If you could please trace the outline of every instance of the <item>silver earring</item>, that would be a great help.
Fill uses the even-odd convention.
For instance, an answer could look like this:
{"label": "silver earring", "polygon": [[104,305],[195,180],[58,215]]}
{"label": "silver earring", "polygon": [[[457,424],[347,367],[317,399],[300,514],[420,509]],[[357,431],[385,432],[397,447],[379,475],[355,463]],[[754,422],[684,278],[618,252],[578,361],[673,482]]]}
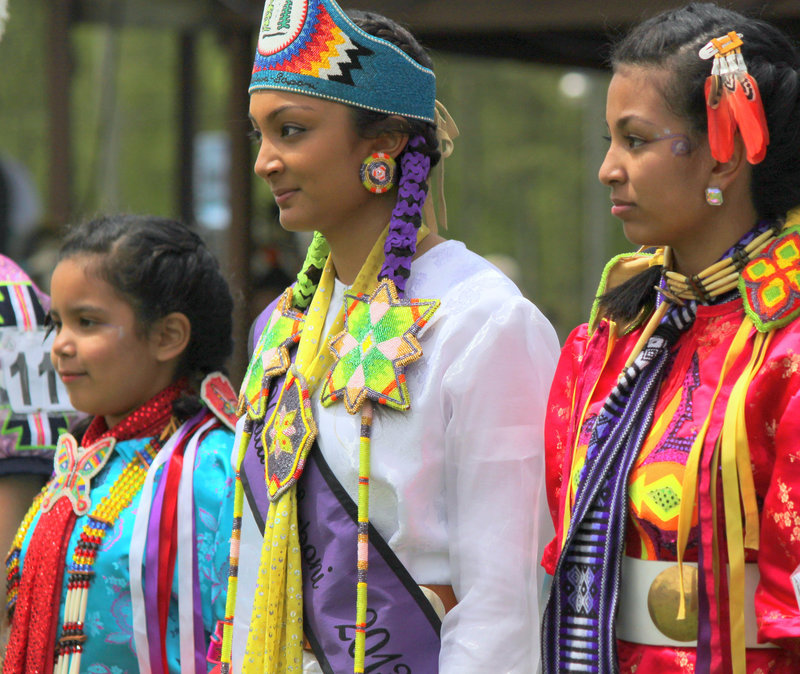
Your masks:
{"label": "silver earring", "polygon": [[712,206],[721,206],[724,200],[723,197],[722,190],[718,188],[713,187],[709,187],[705,189],[705,197],[708,204]]}

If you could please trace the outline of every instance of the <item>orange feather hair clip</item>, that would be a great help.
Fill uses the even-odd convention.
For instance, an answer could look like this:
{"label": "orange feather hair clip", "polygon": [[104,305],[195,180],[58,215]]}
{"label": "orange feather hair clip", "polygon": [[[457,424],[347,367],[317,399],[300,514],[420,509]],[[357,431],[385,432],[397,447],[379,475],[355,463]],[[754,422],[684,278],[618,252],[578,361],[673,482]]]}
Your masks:
{"label": "orange feather hair clip", "polygon": [[723,162],[729,161],[733,153],[735,134],[738,128],[744,142],[749,164],[757,164],[764,159],[769,141],[769,133],[763,106],[757,83],[748,72],[741,51],[742,42],[741,35],[733,31],[722,37],[712,39],[698,53],[702,59],[714,58],[711,75],[706,79],[705,92],[707,106],[709,143],[712,155],[716,160]]}

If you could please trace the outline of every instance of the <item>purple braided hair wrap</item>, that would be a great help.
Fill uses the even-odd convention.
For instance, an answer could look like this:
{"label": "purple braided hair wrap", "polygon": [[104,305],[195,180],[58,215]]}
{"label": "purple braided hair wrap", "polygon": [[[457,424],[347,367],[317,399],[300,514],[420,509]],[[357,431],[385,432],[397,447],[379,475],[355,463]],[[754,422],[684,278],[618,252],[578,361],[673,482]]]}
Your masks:
{"label": "purple braided hair wrap", "polygon": [[426,144],[423,136],[417,136],[409,140],[407,147],[401,157],[401,178],[398,188],[398,198],[392,213],[389,230],[384,247],[385,255],[384,263],[379,275],[379,279],[388,278],[392,280],[401,294],[405,291],[406,281],[410,273],[411,261],[416,251],[416,241],[417,233],[422,221],[422,210],[428,191],[427,178],[429,174],[431,161],[429,156],[416,149]]}

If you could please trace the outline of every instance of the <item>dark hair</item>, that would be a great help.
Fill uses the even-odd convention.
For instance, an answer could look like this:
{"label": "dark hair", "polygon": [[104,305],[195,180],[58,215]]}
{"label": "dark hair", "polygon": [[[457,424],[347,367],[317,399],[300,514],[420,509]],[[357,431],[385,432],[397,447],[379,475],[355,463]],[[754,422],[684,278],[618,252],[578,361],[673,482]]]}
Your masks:
{"label": "dark hair", "polygon": [[[410,137],[421,136],[426,140],[424,146],[415,149],[431,158],[431,166],[435,165],[440,158],[435,124],[426,121],[403,117],[398,117],[350,105],[353,112],[356,130],[362,137],[369,138],[377,136],[382,133],[394,131],[406,134]],[[346,14],[357,26],[370,35],[383,39],[398,47],[422,66],[432,70],[433,63],[428,53],[408,30],[391,19],[376,13],[357,10],[347,10]]]}
{"label": "dark hair", "polygon": [[[688,121],[693,134],[699,137],[708,135],[704,84],[711,71],[711,61],[699,58],[698,51],[710,40],[734,31],[742,34],[742,53],[749,72],[758,84],[765,111],[770,137],[765,160],[752,167],[751,196],[759,219],[778,219],[800,203],[800,105],[800,55],[787,36],[771,24],[710,3],[692,3],[682,8],[665,11],[641,23],[612,48],[611,63],[615,71],[625,65],[662,68],[670,74],[662,95],[669,110]],[[642,294],[636,289],[620,287],[603,296],[601,303],[609,316],[627,319],[634,317],[619,311],[615,295],[620,294],[629,299]],[[651,283],[651,272],[645,281],[636,276],[623,286]]]}
{"label": "dark hair", "polygon": [[707,124],[704,84],[711,70],[711,61],[701,59],[697,52],[710,40],[734,30],[742,35],[742,53],[750,73],[758,84],[765,110],[771,140],[764,161],[753,167],[751,191],[756,211],[760,218],[778,218],[800,203],[800,115],[800,55],[789,39],[779,29],[760,19],[750,18],[711,3],[692,3],[680,9],[666,11],[640,24],[615,46],[612,53],[612,64],[615,70],[621,65],[655,66],[663,68],[671,74],[664,96],[666,103],[674,113],[688,120],[695,134],[706,135]]}
{"label": "dark hair", "polygon": [[139,328],[146,332],[156,321],[172,312],[180,312],[187,316],[191,325],[191,339],[178,364],[177,377],[187,376],[194,386],[209,372],[225,370],[225,361],[232,351],[232,298],[217,261],[198,235],[180,222],[160,217],[122,214],[102,217],[74,226],[68,231],[59,253],[59,260],[85,255],[97,256],[90,267],[91,271],[117,291],[133,308]]}

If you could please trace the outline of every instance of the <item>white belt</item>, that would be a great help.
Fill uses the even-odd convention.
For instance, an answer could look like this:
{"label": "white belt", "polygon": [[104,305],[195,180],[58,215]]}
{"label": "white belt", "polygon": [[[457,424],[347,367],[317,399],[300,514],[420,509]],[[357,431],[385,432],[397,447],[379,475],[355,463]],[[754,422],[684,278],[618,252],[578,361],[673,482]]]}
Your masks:
{"label": "white belt", "polygon": [[[616,634],[619,639],[640,644],[692,648],[696,647],[697,563],[683,562],[686,596],[687,620],[681,621],[676,620],[679,597],[677,562],[648,561],[625,556],[623,560],[618,617],[616,621]],[[759,581],[759,571],[756,563],[746,563],[745,568],[745,643],[747,648],[778,648],[773,643],[757,643],[757,626],[754,608],[754,594]],[[688,617],[694,609],[694,619]]]}

